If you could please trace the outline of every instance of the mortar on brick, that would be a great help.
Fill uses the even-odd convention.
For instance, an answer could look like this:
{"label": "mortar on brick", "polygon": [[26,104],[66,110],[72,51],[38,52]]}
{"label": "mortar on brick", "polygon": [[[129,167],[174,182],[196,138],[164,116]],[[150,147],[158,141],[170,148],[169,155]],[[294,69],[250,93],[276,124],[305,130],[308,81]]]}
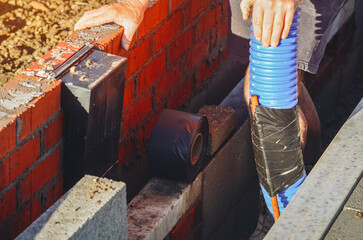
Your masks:
{"label": "mortar on brick", "polygon": [[124,183],[87,175],[79,181],[79,182],[23,232],[17,239],[127,239],[126,202],[126,187]]}

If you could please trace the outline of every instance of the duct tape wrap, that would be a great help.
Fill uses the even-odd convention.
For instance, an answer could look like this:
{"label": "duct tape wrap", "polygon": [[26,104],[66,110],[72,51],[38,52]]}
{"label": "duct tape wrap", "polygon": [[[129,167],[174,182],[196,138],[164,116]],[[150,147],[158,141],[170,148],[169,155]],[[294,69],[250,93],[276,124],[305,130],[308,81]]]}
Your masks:
{"label": "duct tape wrap", "polygon": [[148,161],[150,170],[152,175],[174,180],[186,181],[187,183],[193,182],[198,173],[200,172],[203,166],[207,148],[209,128],[208,122],[206,117],[169,109],[165,109],[159,116],[153,128],[149,142],[148,149]]}
{"label": "duct tape wrap", "polygon": [[250,116],[252,120],[251,125],[252,140],[255,156],[256,167],[261,184],[271,197],[275,196],[292,185],[303,176],[305,172],[300,144],[300,134],[298,120],[298,112],[297,107],[286,109],[275,109],[262,106],[256,106],[254,117]]}

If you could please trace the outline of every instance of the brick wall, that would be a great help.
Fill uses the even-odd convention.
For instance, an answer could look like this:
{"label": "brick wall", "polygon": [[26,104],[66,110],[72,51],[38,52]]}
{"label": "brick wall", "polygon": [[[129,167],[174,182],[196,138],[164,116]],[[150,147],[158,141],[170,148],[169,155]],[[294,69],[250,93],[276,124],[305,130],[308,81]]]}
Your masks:
{"label": "brick wall", "polygon": [[[128,58],[128,68],[125,89],[122,126],[122,135],[120,140],[119,161],[119,177],[128,184],[130,188],[140,189],[147,180],[146,163],[145,156],[147,143],[154,123],[159,113],[165,108],[177,109],[208,83],[208,79],[226,57],[227,49],[227,2],[222,0],[159,0],[155,5],[146,10],[144,20],[137,32],[133,47],[126,53],[122,51],[116,52]],[[129,189],[129,197],[138,191]]]}
{"label": "brick wall", "polygon": [[[0,235],[1,239],[14,238],[62,195],[63,191],[63,181],[61,161],[62,143],[62,115],[60,111],[60,83],[58,82],[40,84],[37,78],[20,75],[4,86],[0,92],[3,101],[2,108],[4,108],[4,97],[9,96],[8,100],[14,103],[20,100],[18,93],[22,92],[26,96],[27,87],[32,86],[32,94],[41,96],[34,97],[30,101],[15,109],[0,121]],[[10,95],[5,95],[11,91]]]}
{"label": "brick wall", "polygon": [[[119,155],[118,177],[127,182],[129,191],[136,193],[147,179],[146,158],[146,146],[154,123],[159,113],[166,107],[177,109],[208,83],[208,79],[226,57],[227,49],[227,8],[226,1],[220,0],[159,0],[146,10],[145,17],[138,30],[130,50],[126,52],[119,47],[121,37],[120,30],[104,38],[102,37],[93,43],[107,52],[128,57],[127,79],[125,88],[122,127]],[[0,90],[0,239],[14,238],[63,194],[63,173],[62,160],[63,144],[62,123],[63,115],[60,108],[60,95],[61,83],[56,80],[49,80],[40,72],[46,68],[38,61],[25,71],[29,74],[17,76]],[[59,66],[81,48],[71,43],[75,33],[65,42],[61,43],[42,57],[44,61],[50,63],[46,69],[51,71]],[[52,59],[52,52],[64,58],[60,61]]]}

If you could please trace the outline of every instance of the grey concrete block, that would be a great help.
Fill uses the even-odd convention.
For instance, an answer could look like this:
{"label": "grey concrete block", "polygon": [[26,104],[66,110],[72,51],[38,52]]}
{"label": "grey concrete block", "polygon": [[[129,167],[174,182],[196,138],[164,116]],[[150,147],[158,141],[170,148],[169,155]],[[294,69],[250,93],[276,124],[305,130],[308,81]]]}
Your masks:
{"label": "grey concrete block", "polygon": [[356,212],[357,211],[344,209],[339,215],[338,217],[332,226],[324,239],[327,240],[348,239],[351,240],[361,240],[363,236],[363,218],[356,218],[355,216]]}
{"label": "grey concrete block", "polygon": [[71,189],[21,234],[17,239],[50,239],[54,240],[73,239],[127,239],[126,197],[126,185],[121,182],[117,182],[103,178],[99,178],[86,175]]}
{"label": "grey concrete block", "polygon": [[202,191],[202,174],[200,173],[191,185],[184,183],[155,178],[151,179],[149,182],[133,200],[128,205],[127,211],[128,213],[128,239],[150,239],[155,240],[164,239],[173,228],[201,197]]}
{"label": "grey concrete block", "polygon": [[203,115],[208,118],[209,126],[209,134],[207,154],[209,155],[213,155],[231,133],[235,127],[237,123],[237,119],[235,111],[231,107],[221,106],[204,106],[199,110],[198,115]]}
{"label": "grey concrete block", "polygon": [[208,238],[213,229],[217,226],[228,212],[235,204],[243,193],[246,192],[250,184],[257,180],[257,175],[253,158],[253,153],[251,143],[249,121],[245,121],[245,122],[215,156],[206,167],[203,172],[203,229],[202,234],[204,239]]}
{"label": "grey concrete block", "polygon": [[248,239],[250,235],[254,232],[257,222],[259,215],[259,193],[260,189],[257,178],[256,181],[250,185],[247,191],[241,196],[233,207],[227,211],[226,210],[226,215],[221,221],[213,230],[208,237],[209,240],[232,239]]}
{"label": "grey concrete block", "polygon": [[[348,208],[358,210],[363,212],[363,179],[362,177],[360,181],[358,184],[355,188],[344,207],[344,208]],[[363,230],[363,224],[362,226],[362,232]],[[363,235],[362,236],[363,238]]]}

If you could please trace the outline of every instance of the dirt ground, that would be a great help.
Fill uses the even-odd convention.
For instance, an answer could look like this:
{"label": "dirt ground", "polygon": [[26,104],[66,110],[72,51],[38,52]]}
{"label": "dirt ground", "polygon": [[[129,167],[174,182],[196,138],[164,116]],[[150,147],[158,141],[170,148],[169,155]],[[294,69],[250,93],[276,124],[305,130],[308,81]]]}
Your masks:
{"label": "dirt ground", "polygon": [[20,73],[72,32],[74,25],[77,21],[86,11],[98,8],[108,3],[114,2],[114,0],[39,0],[35,1],[29,0],[0,0],[0,86],[11,79],[16,75]]}

